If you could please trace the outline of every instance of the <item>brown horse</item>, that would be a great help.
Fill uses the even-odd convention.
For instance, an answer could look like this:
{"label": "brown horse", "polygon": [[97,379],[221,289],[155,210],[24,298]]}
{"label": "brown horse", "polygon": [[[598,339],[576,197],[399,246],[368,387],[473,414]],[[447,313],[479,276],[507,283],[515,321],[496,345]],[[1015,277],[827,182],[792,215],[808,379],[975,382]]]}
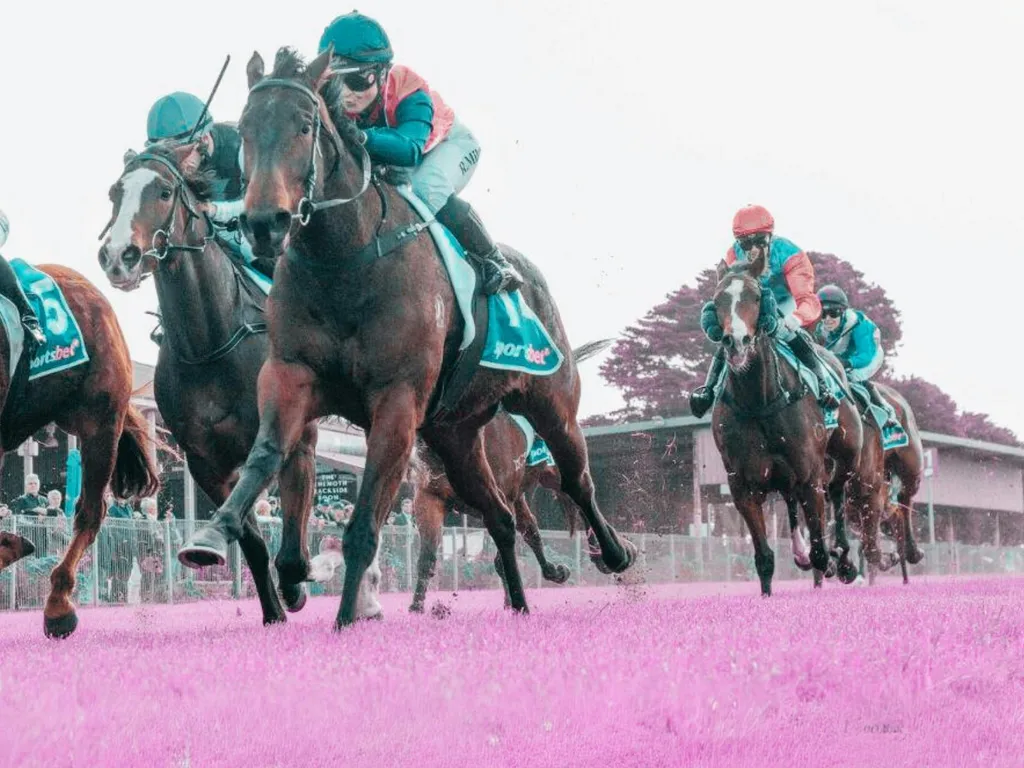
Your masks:
{"label": "brown horse", "polygon": [[[51,572],[51,591],[44,607],[44,631],[50,637],[66,637],[77,628],[77,616],[71,599],[78,563],[95,538],[105,515],[104,490],[109,484],[117,497],[153,495],[159,487],[158,471],[148,449],[151,444],[146,420],[131,404],[133,370],[129,351],[111,305],[97,288],[76,271],[59,265],[38,265],[39,269],[49,275],[62,290],[69,308],[79,323],[90,358],[86,363],[28,382],[28,360],[23,356],[12,376],[3,382],[5,399],[0,426],[0,454],[15,448],[50,421],[80,439],[82,462],[82,492],[76,503],[73,537],[63,559]],[[6,337],[0,340],[6,360]]]}
{"label": "brown horse", "polygon": [[[548,563],[536,518],[527,502],[526,494],[539,485],[553,491],[558,495],[569,524],[570,536],[575,530],[575,508],[570,499],[560,493],[560,479],[557,468],[544,464],[528,467],[525,461],[528,448],[524,434],[507,412],[500,411],[483,429],[484,449],[499,489],[513,504],[517,529],[538,560],[544,578],[557,584],[565,583],[571,574],[565,565]],[[415,484],[413,506],[421,541],[416,584],[410,612],[422,612],[429,583],[434,576],[445,513],[460,503],[439,458],[424,445],[419,446],[411,466]],[[478,519],[482,517],[481,513],[469,506],[460,506],[466,513]],[[505,581],[499,555],[495,556],[495,568]],[[506,590],[506,603],[510,599]]]}
{"label": "brown horse", "polygon": [[[861,420],[849,397],[840,402],[838,427],[829,432],[814,396],[791,366],[782,364],[773,337],[759,328],[762,285],[759,278],[765,266],[763,256],[724,271],[716,290],[714,300],[729,371],[722,393],[713,411],[713,434],[728,474],[728,482],[735,505],[749,527],[755,550],[755,563],[763,595],[770,596],[775,557],[768,544],[762,506],[768,493],[776,490],[786,501],[794,520],[797,503],[802,507],[811,540],[809,562],[798,549],[799,529],[794,525],[794,558],[799,568],[813,567],[829,574],[830,557],[824,541],[826,485],[835,510],[839,576],[845,583],[856,579],[856,569],[850,560],[843,515],[845,485],[857,468],[862,436]],[[819,349],[822,356],[846,382],[840,365],[834,357]]]}
{"label": "brown horse", "polygon": [[35,551],[35,547],[29,540],[22,536],[10,532],[0,531],[0,571],[22,558],[31,555]]}
{"label": "brown horse", "polygon": [[[907,563],[918,564],[924,556],[913,537],[912,500],[920,486],[923,467],[923,449],[914,414],[906,400],[893,388],[881,383],[875,383],[880,392],[893,406],[900,422],[909,439],[906,446],[883,452],[880,430],[872,417],[865,416],[864,441],[860,468],[850,485],[850,500],[851,522],[856,521],[861,531],[862,553],[867,563],[872,582],[874,568],[886,572],[896,561],[900,564],[904,583],[909,583]],[[879,546],[879,528],[882,523],[887,523],[898,546],[895,558],[883,556]],[[895,503],[890,502],[895,495]]]}
{"label": "brown horse", "polygon": [[[419,219],[394,187],[371,181],[370,162],[357,129],[337,107],[330,112],[319,92],[329,77],[330,49],[306,66],[298,55],[286,49],[279,52],[271,78],[264,78],[263,60],[255,53],[246,68],[251,92],[239,123],[248,185],[242,225],[257,257],[280,253],[268,307],[271,350],[259,377],[260,432],[236,486],[211,523],[198,530],[178,555],[185,564],[200,566],[225,560],[228,543],[241,534],[241,516],[279,471],[285,517],[278,571],[283,584],[305,581],[310,569],[305,533],[313,489],[314,419],[339,414],[367,431],[366,471],[353,518],[344,535],[345,579],[336,627],[379,612],[373,583],[362,578],[377,552],[379,533],[405,473],[417,432],[441,458],[454,488],[467,505],[479,509],[500,553],[513,609],[526,612],[527,606],[515,554],[515,518],[487,463],[481,431],[501,403],[508,411],[525,415],[547,443],[559,467],[564,491],[575,501],[597,538],[605,565],[615,572],[626,570],[636,557],[636,547],[619,537],[597,508],[584,437],[576,418],[581,384],[570,355],[553,375],[541,377],[488,369],[476,371],[460,400],[440,419],[434,406],[457,356],[464,325],[447,275],[430,236],[416,229]],[[507,255],[528,279],[522,294],[561,350],[570,349],[560,317],[541,274],[525,258],[509,249]]]}
{"label": "brown horse", "polygon": [[[131,291],[150,275],[154,277],[164,334],[153,378],[155,398],[166,426],[184,451],[192,477],[215,504],[223,503],[237,479],[238,471],[253,445],[259,426],[256,381],[269,347],[264,312],[266,298],[228,255],[215,237],[210,221],[199,213],[200,204],[210,199],[208,181],[183,167],[182,160],[191,148],[155,146],[131,159],[111,189],[113,209],[110,232],[99,251],[99,261],[113,287]],[[259,596],[265,624],[284,621],[285,616],[270,578],[268,549],[252,514],[245,515],[239,542]],[[285,583],[281,591],[289,610],[299,610],[305,599],[305,591]]]}

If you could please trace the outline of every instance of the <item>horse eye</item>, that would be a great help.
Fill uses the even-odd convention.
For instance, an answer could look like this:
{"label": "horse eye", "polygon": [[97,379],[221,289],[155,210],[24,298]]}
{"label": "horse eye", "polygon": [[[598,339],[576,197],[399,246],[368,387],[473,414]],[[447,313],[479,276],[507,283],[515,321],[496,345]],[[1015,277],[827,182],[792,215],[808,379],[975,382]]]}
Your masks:
{"label": "horse eye", "polygon": [[161,190],[161,199],[166,201],[171,199],[172,193],[170,189],[165,188]]}
{"label": "horse eye", "polygon": [[302,135],[310,135],[312,128],[311,124],[307,123],[302,126],[301,131]]}

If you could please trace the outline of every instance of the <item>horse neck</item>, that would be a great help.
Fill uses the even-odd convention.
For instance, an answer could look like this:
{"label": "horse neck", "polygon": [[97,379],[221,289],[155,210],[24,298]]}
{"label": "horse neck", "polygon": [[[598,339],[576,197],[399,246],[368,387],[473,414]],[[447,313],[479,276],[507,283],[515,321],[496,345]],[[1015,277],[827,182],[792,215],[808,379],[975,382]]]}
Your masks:
{"label": "horse neck", "polygon": [[777,399],[783,393],[779,383],[785,380],[780,361],[772,340],[767,334],[759,334],[755,344],[756,353],[749,367],[742,374],[729,370],[733,397],[740,407],[752,410],[763,408]]}
{"label": "horse neck", "polygon": [[198,359],[225,342],[234,331],[239,322],[236,316],[240,306],[238,284],[234,269],[218,244],[211,239],[201,253],[183,252],[178,255],[176,264],[168,268],[162,266],[155,271],[155,283],[166,342],[175,353],[187,359]]}
{"label": "horse neck", "polygon": [[[380,197],[371,183],[363,193],[350,202],[314,214],[308,226],[301,228],[294,240],[295,247],[304,257],[312,262],[326,262],[338,266],[342,266],[344,253],[357,251],[371,242],[381,221],[381,206]],[[330,165],[325,162],[322,170],[325,180],[317,200],[326,200],[352,197],[358,193],[362,184],[362,171],[356,158],[349,152],[345,151],[335,171],[330,174]],[[329,152],[321,152],[321,157],[329,157]]]}

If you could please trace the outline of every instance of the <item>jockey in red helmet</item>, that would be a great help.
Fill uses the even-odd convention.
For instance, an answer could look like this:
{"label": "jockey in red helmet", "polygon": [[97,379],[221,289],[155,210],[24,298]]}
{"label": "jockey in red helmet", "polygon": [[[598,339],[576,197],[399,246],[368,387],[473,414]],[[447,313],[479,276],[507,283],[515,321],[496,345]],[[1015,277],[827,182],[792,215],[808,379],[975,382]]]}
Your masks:
{"label": "jockey in red helmet", "polygon": [[[812,339],[806,329],[813,329],[821,314],[821,305],[815,292],[813,266],[805,253],[788,239],[773,236],[774,219],[767,209],[758,205],[750,205],[738,210],[733,219],[734,242],[724,257],[724,266],[751,261],[763,254],[765,258],[765,270],[761,277],[764,298],[770,292],[781,316],[778,323],[772,318],[761,318],[766,329],[788,344],[801,363],[814,372],[819,382],[819,404],[829,410],[839,405],[828,387],[824,365],[814,352]],[[725,351],[720,346],[715,354],[704,385],[693,391],[690,396],[691,413],[698,417],[703,416],[715,401],[725,362]],[[702,312],[702,326],[709,338],[715,341],[717,320],[713,302],[707,302]]]}

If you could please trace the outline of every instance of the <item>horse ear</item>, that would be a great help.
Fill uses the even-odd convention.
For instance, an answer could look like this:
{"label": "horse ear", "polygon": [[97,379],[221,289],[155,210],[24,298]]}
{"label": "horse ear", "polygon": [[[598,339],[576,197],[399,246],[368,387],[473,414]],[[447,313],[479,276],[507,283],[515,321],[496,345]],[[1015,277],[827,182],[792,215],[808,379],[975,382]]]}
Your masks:
{"label": "horse ear", "polygon": [[264,62],[258,51],[255,50],[247,65],[246,70],[248,81],[249,90],[258,82],[264,78]]}
{"label": "horse ear", "polygon": [[716,270],[716,278],[717,282],[721,282],[728,270],[728,266],[724,260],[721,260],[718,264]]}
{"label": "horse ear", "polygon": [[317,93],[331,75],[329,66],[333,52],[333,43],[326,50],[310,63],[306,69],[306,73],[311,89]]}

